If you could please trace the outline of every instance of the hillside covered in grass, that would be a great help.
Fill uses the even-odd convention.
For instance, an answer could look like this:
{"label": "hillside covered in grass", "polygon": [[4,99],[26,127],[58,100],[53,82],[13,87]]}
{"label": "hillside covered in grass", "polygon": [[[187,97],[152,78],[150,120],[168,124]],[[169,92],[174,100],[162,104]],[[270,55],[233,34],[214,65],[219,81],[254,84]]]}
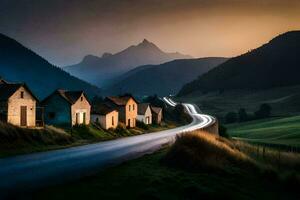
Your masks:
{"label": "hillside covered in grass", "polygon": [[218,119],[223,120],[225,115],[229,112],[238,112],[239,108],[244,108],[249,114],[253,114],[257,110],[261,104],[268,103],[272,108],[271,116],[283,116],[300,115],[300,86],[298,85],[296,86],[292,86],[272,88],[263,90],[235,90],[225,91],[221,93],[219,92],[209,92],[207,93],[197,92],[183,97],[177,98],[178,101],[194,103],[197,104],[202,111],[218,117]]}
{"label": "hillside covered in grass", "polygon": [[[148,155],[143,157],[106,170],[90,177],[86,178],[74,182],[42,189],[34,194],[29,195],[31,199],[63,199],[67,198],[76,199],[88,198],[93,199],[197,199],[300,199],[298,188],[299,183],[300,155],[295,153],[283,152],[279,156],[278,151],[270,149],[263,151],[255,146],[241,142],[229,140],[215,136],[209,135],[203,132],[195,132],[184,135],[178,138],[173,146],[167,149],[152,155]],[[29,194],[22,194],[23,198]]]}
{"label": "hillside covered in grass", "polygon": [[256,120],[248,122],[233,124],[227,126],[229,135],[233,137],[237,137],[246,141],[254,142],[258,143],[267,144],[271,144],[284,145],[294,147],[300,147],[300,116],[294,116],[292,117],[279,118],[260,120]]}

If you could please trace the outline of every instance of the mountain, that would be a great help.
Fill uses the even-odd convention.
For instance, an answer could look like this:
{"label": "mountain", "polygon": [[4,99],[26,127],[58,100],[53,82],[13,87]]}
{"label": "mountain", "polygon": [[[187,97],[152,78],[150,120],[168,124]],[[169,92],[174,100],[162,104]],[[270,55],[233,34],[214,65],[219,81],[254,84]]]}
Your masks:
{"label": "mountain", "polygon": [[77,78],[72,76],[61,69],[54,66],[44,59],[29,49],[25,47],[16,41],[0,33],[0,76],[9,81],[18,82],[25,82],[33,91],[39,98],[44,98],[44,97],[58,88],[63,88],[71,90],[82,90],[86,91],[88,95],[92,96],[100,93],[100,89],[85,82]]}
{"label": "mountain", "polygon": [[96,56],[90,55],[86,56],[80,63],[75,65],[64,67],[64,71],[65,70],[73,75],[89,82],[97,85],[101,87],[106,84],[112,79],[138,66],[152,64],[159,64],[173,60],[180,59],[191,58],[190,56],[179,54],[181,53],[166,53],[161,50],[154,44],[145,39],[139,44],[132,46],[116,54],[104,53],[101,58]]}
{"label": "mountain", "polygon": [[147,95],[156,94],[160,96],[172,94],[176,94],[183,85],[188,82],[196,78],[197,76],[206,72],[227,60],[226,58],[211,58],[189,59],[176,60],[158,65],[147,65],[136,68],[122,75],[115,79],[116,82],[112,85],[104,89],[104,93],[110,94],[114,94],[131,93],[135,95]]}
{"label": "mountain", "polygon": [[204,91],[204,92],[220,90],[221,91],[229,89],[266,89],[275,87],[295,85],[300,84],[300,80],[299,76],[300,72],[300,31],[292,31],[281,35],[273,39],[268,43],[256,49],[245,54],[231,59],[201,76],[197,79],[185,85],[180,91],[178,95],[181,96],[189,94],[198,91]]}

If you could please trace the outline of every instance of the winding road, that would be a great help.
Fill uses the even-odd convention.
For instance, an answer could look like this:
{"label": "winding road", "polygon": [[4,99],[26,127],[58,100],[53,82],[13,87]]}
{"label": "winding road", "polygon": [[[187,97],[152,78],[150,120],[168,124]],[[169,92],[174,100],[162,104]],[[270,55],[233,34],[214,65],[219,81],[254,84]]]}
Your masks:
{"label": "winding road", "polygon": [[[123,161],[139,157],[143,155],[151,153],[159,149],[165,145],[174,142],[176,135],[195,130],[209,126],[215,122],[214,118],[208,115],[200,114],[199,109],[195,105],[189,104],[182,104],[193,119],[190,124],[180,127],[163,131],[135,136],[81,146],[64,149],[18,156],[8,158],[0,159],[0,200],[2,195],[7,195],[13,192],[32,189],[78,178],[94,173],[100,169],[123,162]],[[176,103],[169,98],[165,97],[164,100],[169,106],[176,106]]]}

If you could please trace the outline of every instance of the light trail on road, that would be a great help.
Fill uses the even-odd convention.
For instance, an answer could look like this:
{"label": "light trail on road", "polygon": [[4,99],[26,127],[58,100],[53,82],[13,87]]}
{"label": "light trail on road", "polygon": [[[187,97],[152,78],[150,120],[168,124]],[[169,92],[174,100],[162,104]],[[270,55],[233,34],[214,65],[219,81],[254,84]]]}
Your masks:
{"label": "light trail on road", "polygon": [[[8,195],[16,191],[35,189],[40,187],[58,183],[83,177],[94,173],[109,166],[118,164],[128,160],[136,158],[146,154],[152,153],[167,144],[174,142],[177,135],[203,128],[211,125],[215,122],[214,118],[208,115],[201,114],[197,112],[195,105],[189,104],[182,104],[185,108],[187,112],[193,119],[190,124],[172,129],[151,133],[108,141],[63,149],[18,156],[0,159],[0,200],[2,195]],[[162,99],[169,105],[174,107],[178,104],[169,98],[166,97]]]}

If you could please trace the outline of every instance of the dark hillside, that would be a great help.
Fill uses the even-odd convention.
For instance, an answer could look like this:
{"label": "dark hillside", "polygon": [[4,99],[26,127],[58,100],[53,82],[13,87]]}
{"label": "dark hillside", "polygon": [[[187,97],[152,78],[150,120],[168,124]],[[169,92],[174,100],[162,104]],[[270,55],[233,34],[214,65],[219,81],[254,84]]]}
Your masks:
{"label": "dark hillside", "polygon": [[33,91],[38,97],[42,98],[44,97],[58,88],[63,88],[71,90],[85,90],[88,94],[92,96],[100,93],[100,90],[96,87],[89,84],[79,79],[72,76],[61,69],[51,64],[47,61],[29,49],[25,47],[16,41],[4,35],[0,34],[0,76],[9,81],[20,82],[26,82]]}
{"label": "dark hillside", "polygon": [[281,35],[275,38],[268,43],[252,51],[240,56],[231,59],[198,78],[192,82],[185,85],[179,93],[179,96],[183,96],[196,91],[204,91],[204,92],[217,90],[221,91],[229,89],[264,89],[282,86],[287,86],[300,84],[300,80],[299,76],[300,70],[300,31],[293,31]]}

